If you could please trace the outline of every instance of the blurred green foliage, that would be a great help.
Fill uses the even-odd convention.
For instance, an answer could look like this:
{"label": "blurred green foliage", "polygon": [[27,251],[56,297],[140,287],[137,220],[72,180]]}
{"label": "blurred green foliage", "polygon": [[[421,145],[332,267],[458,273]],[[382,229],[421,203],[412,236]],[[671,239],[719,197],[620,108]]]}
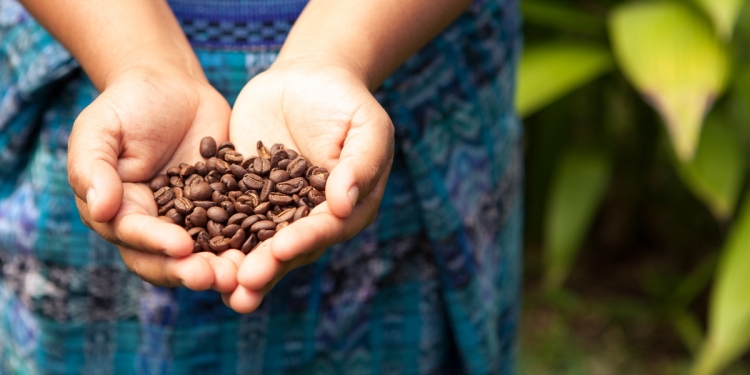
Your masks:
{"label": "blurred green foliage", "polygon": [[[527,50],[519,69],[517,108],[527,123],[527,247],[531,250],[526,273],[538,274],[539,286],[528,302],[553,307],[576,316],[594,311],[597,315],[643,321],[641,327],[670,331],[690,357],[662,372],[704,375],[745,372],[733,363],[750,350],[750,196],[746,195],[750,139],[750,8],[741,0],[522,0]],[[570,363],[558,366],[559,373],[586,373],[592,366]],[[524,362],[522,357],[526,373],[547,373],[543,365]],[[604,298],[608,285],[628,295],[619,299]],[[550,326],[549,335],[565,335],[564,323]],[[632,362],[624,373],[649,373]],[[585,358],[584,352],[569,351],[571,358]],[[586,267],[593,269],[591,275],[580,276]],[[534,260],[534,249],[539,249],[540,260]]]}

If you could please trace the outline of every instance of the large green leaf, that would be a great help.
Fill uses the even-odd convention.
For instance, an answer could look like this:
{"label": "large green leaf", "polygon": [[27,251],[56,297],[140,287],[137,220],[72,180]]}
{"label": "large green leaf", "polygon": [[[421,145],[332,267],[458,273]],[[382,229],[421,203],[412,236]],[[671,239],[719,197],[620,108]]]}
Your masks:
{"label": "large green leaf", "polygon": [[677,156],[684,161],[691,159],[698,143],[703,118],[715,99],[722,93],[727,79],[729,64],[725,46],[720,42],[707,21],[695,10],[684,4],[673,2],[637,2],[619,6],[612,12],[609,22],[610,34],[618,63],[629,80],[661,114],[665,121]]}
{"label": "large green leaf", "polygon": [[681,176],[693,193],[707,204],[715,216],[722,220],[729,218],[734,210],[745,172],[745,160],[738,136],[724,123],[719,115],[712,115],[707,119],[695,157],[692,161],[680,165]]}
{"label": "large green leaf", "polygon": [[714,24],[719,35],[726,40],[731,39],[734,27],[739,15],[744,0],[694,0],[697,4],[701,6],[710,17]]}
{"label": "large green leaf", "polygon": [[527,47],[521,62],[519,73],[516,106],[521,116],[526,116],[541,108],[587,82],[599,76],[613,67],[612,59],[607,49],[597,45],[588,44],[555,43],[542,45],[532,45]]}
{"label": "large green leaf", "polygon": [[521,9],[523,14],[523,18],[525,23],[577,33],[581,33],[594,36],[605,36],[606,26],[604,20],[600,17],[581,11],[579,7],[572,7],[560,2],[554,2],[547,0],[525,0],[521,2]]}
{"label": "large green leaf", "polygon": [[545,250],[546,272],[545,282],[548,289],[557,289],[567,276],[584,237],[599,207],[610,178],[612,167],[608,155],[602,152],[588,151],[574,151],[566,154],[561,161],[551,186],[545,221]]}
{"label": "large green leaf", "polygon": [[709,310],[708,334],[699,354],[692,375],[713,375],[721,371],[750,347],[750,196],[745,201],[738,221],[733,229],[722,253],[712,293]]}

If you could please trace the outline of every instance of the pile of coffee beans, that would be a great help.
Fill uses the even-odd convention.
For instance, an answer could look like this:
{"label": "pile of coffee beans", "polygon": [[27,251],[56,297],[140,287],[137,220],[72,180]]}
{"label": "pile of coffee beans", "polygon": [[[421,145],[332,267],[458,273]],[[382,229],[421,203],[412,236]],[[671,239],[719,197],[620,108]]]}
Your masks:
{"label": "pile of coffee beans", "polygon": [[283,144],[274,144],[269,150],[261,141],[257,142],[257,156],[243,158],[230,141],[217,145],[213,137],[204,137],[200,144],[200,155],[208,160],[198,162],[194,165],[183,163],[168,169],[165,174],[157,175],[150,183],[161,219],[184,227],[194,240],[194,252],[208,251],[217,253],[230,249],[237,249],[246,254],[256,247],[259,242],[270,238],[278,231],[292,222],[308,215],[310,210],[325,201],[325,188],[329,173],[325,168],[313,166],[294,150],[285,148]]}

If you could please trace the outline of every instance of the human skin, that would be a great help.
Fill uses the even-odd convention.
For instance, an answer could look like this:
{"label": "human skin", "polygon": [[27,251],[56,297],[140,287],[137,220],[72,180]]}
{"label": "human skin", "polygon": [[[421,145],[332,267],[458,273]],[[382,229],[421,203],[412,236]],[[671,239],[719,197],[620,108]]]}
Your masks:
{"label": "human skin", "polygon": [[[105,238],[116,244],[126,265],[142,278],[156,285],[182,285],[195,290],[213,288],[222,293],[225,303],[238,312],[253,312],[264,296],[288,271],[318,259],[326,247],[350,238],[373,221],[386,184],[393,155],[393,128],[387,114],[370,93],[407,58],[456,18],[471,1],[465,0],[383,0],[376,2],[354,2],[343,0],[311,0],[292,29],[275,63],[265,72],[252,79],[241,92],[230,115],[229,106],[207,82],[194,55],[166,3],[152,0],[132,0],[96,6],[90,1],[57,0],[54,9],[42,0],[23,0],[25,7],[75,56],[102,94],[76,120],[69,143],[68,172],[83,221]],[[204,253],[192,254],[192,241],[182,228],[156,220],[156,206],[149,188],[142,183],[173,164],[200,161],[196,146],[204,135],[231,140],[243,154],[249,154],[257,139],[269,144],[281,142],[331,171],[326,190],[327,201],[244,257],[239,251],[227,251],[220,256]]]}

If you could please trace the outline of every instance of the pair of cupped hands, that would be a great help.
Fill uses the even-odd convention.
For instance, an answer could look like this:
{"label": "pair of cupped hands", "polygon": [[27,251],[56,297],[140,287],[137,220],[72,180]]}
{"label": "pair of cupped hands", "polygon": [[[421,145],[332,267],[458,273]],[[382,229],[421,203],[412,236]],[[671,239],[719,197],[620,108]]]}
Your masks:
{"label": "pair of cupped hands", "polygon": [[[197,74],[173,69],[149,68],[128,69],[110,79],[100,94],[76,119],[69,141],[68,174],[83,222],[117,247],[126,266],[144,280],[158,286],[182,286],[196,291],[213,289],[221,293],[224,303],[237,312],[246,313],[256,309],[266,294],[288,271],[317,260],[327,247],[348,239],[373,222],[384,191],[393,156],[393,126],[388,116],[359,77],[346,68],[311,61],[278,64],[248,81],[232,107],[207,81],[202,72]],[[245,157],[254,155],[258,139],[267,144],[279,143],[296,150],[313,164],[327,168],[330,172],[326,190],[327,201],[312,210],[309,216],[293,223],[246,255],[235,249],[218,254],[205,252],[192,254],[193,241],[184,229],[158,219],[156,204],[147,183],[156,175],[175,165],[200,161],[199,144],[204,136],[212,136],[219,142],[230,140]]]}

